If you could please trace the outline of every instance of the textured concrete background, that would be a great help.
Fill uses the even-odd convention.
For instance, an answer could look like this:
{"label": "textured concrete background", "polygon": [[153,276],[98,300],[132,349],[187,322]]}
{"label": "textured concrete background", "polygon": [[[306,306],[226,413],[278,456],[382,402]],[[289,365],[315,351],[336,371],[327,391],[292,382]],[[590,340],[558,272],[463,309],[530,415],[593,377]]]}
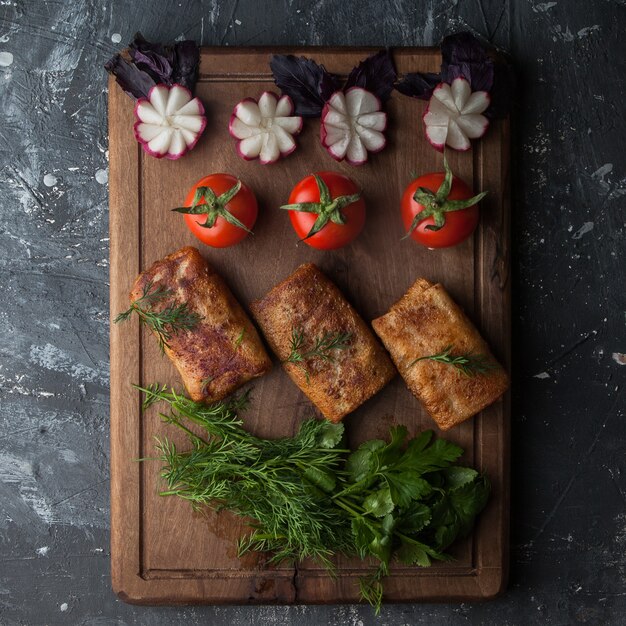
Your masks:
{"label": "textured concrete background", "polygon": [[[107,3],[90,0],[1,0],[0,5],[0,503],[0,624],[15,624],[334,624],[623,624],[626,607],[626,511],[624,385],[626,370],[624,227],[626,183],[624,100],[626,2],[620,0],[534,2],[490,0],[304,0],[223,2],[123,0]],[[433,45],[448,32],[470,27],[512,51],[523,84],[515,114],[514,171],[515,372],[513,458],[512,565],[510,590],[503,598],[488,604],[389,606],[377,621],[368,607],[246,607],[144,608],[125,605],[110,592],[108,532],[108,260],[106,78],[101,64],[139,29],[149,38],[168,40],[183,36],[208,44]]]}

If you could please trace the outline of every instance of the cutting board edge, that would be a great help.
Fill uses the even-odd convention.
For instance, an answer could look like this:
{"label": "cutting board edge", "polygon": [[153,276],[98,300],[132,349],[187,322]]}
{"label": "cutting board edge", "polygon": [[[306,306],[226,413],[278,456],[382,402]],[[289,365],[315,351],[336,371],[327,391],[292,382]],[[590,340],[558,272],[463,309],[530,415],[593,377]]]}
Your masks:
{"label": "cutting board edge", "polygon": [[[247,602],[240,597],[229,599],[221,597],[217,600],[185,595],[175,599],[158,595],[163,589],[162,581],[145,580],[138,574],[129,575],[126,570],[139,561],[134,556],[130,558],[119,549],[120,541],[119,532],[115,533],[112,525],[112,538],[111,561],[113,590],[124,601],[135,604],[234,604],[243,603],[275,604],[286,603],[284,598],[270,600],[255,598]],[[503,593],[507,586],[509,563],[508,534],[510,487],[508,462],[510,446],[510,392],[506,398],[503,442],[507,466],[503,481],[506,493],[502,498],[502,507],[506,512],[506,520],[501,529],[503,533],[503,544],[507,547],[502,552],[502,567],[481,568],[485,575],[478,573],[475,578],[485,583],[478,595],[470,591],[456,595],[442,593],[402,599],[389,598],[389,602],[429,602],[481,600],[492,599]],[[202,53],[231,53],[235,51],[250,53],[267,52],[304,52],[304,48],[263,48],[205,48]],[[113,463],[127,464],[113,452],[113,444],[124,436],[118,427],[122,421],[118,411],[114,410],[113,398],[111,402],[112,424],[111,453]],[[119,290],[115,288],[114,278],[119,278],[118,267],[111,263],[111,316],[120,312]],[[113,503],[114,485],[116,496],[121,488],[120,482],[113,477],[119,473],[112,470],[112,494],[111,515],[116,521],[117,531],[124,518],[124,512]],[[113,377],[113,363],[127,362],[126,355],[115,355],[115,348],[113,344],[121,340],[112,329],[111,336],[111,368]],[[317,600],[298,597],[291,601],[315,604],[353,602],[344,598]],[[320,51],[331,52],[336,50],[354,53],[372,51],[379,48],[319,48],[306,49],[313,52]],[[395,48],[394,52],[404,54],[419,52],[439,52],[433,48]],[[508,295],[504,298],[509,304],[508,309],[504,311],[508,320],[509,353],[510,349],[510,286],[507,285]],[[507,180],[503,190],[503,200],[508,204],[510,197]],[[115,212],[111,210],[111,233],[114,233]],[[184,586],[184,578],[182,583],[167,581],[170,586]],[[112,78],[109,83],[109,90],[117,89]],[[111,248],[112,257],[115,246],[112,235]],[[115,179],[113,157],[111,178]],[[508,122],[506,134],[508,140]]]}

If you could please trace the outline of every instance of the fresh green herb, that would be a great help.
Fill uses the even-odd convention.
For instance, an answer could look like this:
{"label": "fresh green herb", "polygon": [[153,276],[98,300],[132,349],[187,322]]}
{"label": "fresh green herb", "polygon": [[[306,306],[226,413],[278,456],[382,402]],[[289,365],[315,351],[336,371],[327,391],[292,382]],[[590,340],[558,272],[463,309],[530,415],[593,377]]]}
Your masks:
{"label": "fresh green herb", "polygon": [[352,332],[326,332],[314,339],[313,343],[309,349],[304,349],[306,340],[302,328],[293,328],[290,346],[290,354],[284,362],[295,364],[303,370],[305,374],[307,382],[309,381],[309,374],[303,363],[310,359],[317,358],[332,363],[335,359],[333,352],[337,350],[343,350],[349,347],[352,336]]}
{"label": "fresh green herb", "polygon": [[185,214],[200,215],[206,215],[205,222],[197,222],[200,227],[208,229],[214,227],[218,217],[235,226],[242,229],[248,233],[253,234],[251,230],[231,213],[227,207],[228,203],[238,194],[241,189],[242,184],[240,180],[237,180],[236,184],[218,197],[210,187],[201,186],[196,189],[195,194],[191,206],[187,207],[179,207],[172,209],[172,211]]}
{"label": "fresh green herb", "polygon": [[182,331],[192,330],[203,317],[189,310],[187,303],[183,303],[179,305],[169,304],[160,311],[154,311],[153,306],[171,295],[172,291],[162,286],[152,290],[154,282],[150,281],[144,287],[142,296],[131,303],[129,309],[121,313],[115,318],[114,323],[128,320],[133,312],[137,314],[141,323],[149,327],[157,336],[162,353],[168,347],[172,334]]}
{"label": "fresh green herb", "polygon": [[478,375],[483,375],[496,368],[496,366],[489,358],[482,354],[475,354],[471,353],[455,355],[453,354],[454,346],[449,344],[442,352],[417,358],[410,363],[408,367],[412,366],[416,363],[423,360],[430,360],[451,365],[466,376],[471,377]]}
{"label": "fresh green herb", "polygon": [[243,341],[246,333],[246,329],[247,328],[243,327],[240,333],[235,342],[235,348],[239,347]]}
{"label": "fresh green herb", "polygon": [[215,379],[215,376],[209,376],[201,381],[201,390],[204,394],[207,390],[208,385]]}
{"label": "fresh green herb", "polygon": [[482,192],[468,199],[458,200],[449,199],[454,176],[444,155],[444,166],[445,172],[444,179],[436,193],[426,187],[418,187],[413,196],[413,200],[423,207],[421,211],[415,215],[408,231],[402,239],[408,238],[422,221],[433,216],[434,224],[425,225],[425,230],[438,231],[445,225],[447,213],[466,209],[476,204],[486,196],[488,192]]}
{"label": "fresh green herb", "polygon": [[[195,508],[227,509],[239,515],[253,518],[253,531],[238,542],[240,555],[250,551],[273,552],[270,562],[296,562],[312,556],[333,572],[330,558],[337,554],[377,558],[380,566],[360,583],[361,596],[379,611],[383,597],[383,584],[393,558],[410,565],[429,566],[433,560],[449,560],[445,550],[457,537],[467,534],[486,503],[490,488],[488,480],[473,469],[455,465],[463,450],[442,438],[434,440],[432,431],[426,431],[410,440],[405,426],[391,428],[389,442],[370,439],[353,452],[343,449],[343,425],[310,419],[303,422],[296,437],[271,440],[258,438],[245,431],[238,413],[248,405],[247,395],[207,406],[155,385],[143,390],[149,405],[159,400],[169,405],[162,419],[186,432],[192,450],[180,452],[171,441],[162,437],[157,444],[163,466],[162,475],[168,485],[162,496],[174,495],[190,501]],[[186,421],[200,427],[202,432],[188,428]]]}
{"label": "fresh green herb", "polygon": [[312,213],[317,215],[315,222],[306,236],[301,240],[303,241],[315,235],[331,221],[336,224],[342,225],[347,223],[347,218],[342,212],[344,208],[358,201],[361,197],[361,192],[355,194],[340,196],[333,199],[328,187],[323,179],[318,174],[312,174],[317,184],[320,198],[319,202],[306,202],[284,205],[279,208],[286,210]]}

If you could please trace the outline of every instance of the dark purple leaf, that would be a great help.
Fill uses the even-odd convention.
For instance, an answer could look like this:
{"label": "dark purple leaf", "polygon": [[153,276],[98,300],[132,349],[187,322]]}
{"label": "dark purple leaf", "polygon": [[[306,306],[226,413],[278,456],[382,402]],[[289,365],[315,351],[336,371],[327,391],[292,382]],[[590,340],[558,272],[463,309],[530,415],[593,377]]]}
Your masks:
{"label": "dark purple leaf", "polygon": [[505,117],[508,113],[511,107],[511,103],[514,97],[516,85],[515,76],[512,66],[505,62],[495,64],[493,86],[490,92],[491,102],[489,108],[485,111],[485,116],[492,119]]}
{"label": "dark purple leaf", "polygon": [[126,62],[119,54],[116,55],[105,64],[106,71],[115,76],[116,81],[125,92],[131,97],[137,99],[143,97],[147,97],[149,91],[156,83],[149,74],[140,70],[133,64]]}
{"label": "dark purple leaf", "polygon": [[352,69],[347,79],[344,90],[354,86],[362,87],[379,97],[382,102],[386,101],[392,92],[397,75],[393,61],[388,50],[382,50],[360,62],[358,66]]}
{"label": "dark purple leaf", "polygon": [[494,62],[490,60],[480,64],[474,64],[466,63],[442,65],[442,77],[445,82],[450,83],[456,78],[463,77],[469,81],[472,91],[490,91],[493,85],[494,71]]}
{"label": "dark purple leaf", "polygon": [[396,90],[404,95],[426,100],[430,99],[434,89],[441,81],[441,75],[433,73],[418,73],[407,73],[395,86]]}
{"label": "dark purple leaf", "polygon": [[488,118],[505,117],[510,107],[510,102],[514,87],[514,76],[512,67],[505,62],[493,59],[480,41],[469,32],[463,32],[445,38],[442,44],[442,79],[450,83],[458,76],[463,76],[469,81],[472,91],[484,90],[490,93],[491,103],[485,114]]}
{"label": "dark purple leaf", "polygon": [[445,37],[442,43],[442,61],[441,74],[444,81],[450,83],[457,77],[465,77],[470,84],[472,91],[490,91],[493,85],[494,67],[494,62],[488,55],[482,44],[468,31]]}
{"label": "dark purple leaf", "polygon": [[175,48],[175,57],[174,68],[172,76],[173,82],[181,85],[189,89],[193,92],[197,79],[200,56],[200,51],[198,45],[193,40],[187,40],[176,43]]}
{"label": "dark purple leaf", "polygon": [[170,84],[172,73],[172,67],[168,59],[162,56],[158,55],[151,51],[143,52],[139,50],[135,50],[131,57],[138,69],[148,73],[160,83]]}
{"label": "dark purple leaf", "polygon": [[129,46],[129,53],[136,66],[141,70],[150,74],[157,83],[163,83],[169,85],[172,83],[172,70],[174,62],[174,55],[173,48],[159,43],[153,43],[148,41],[138,32]]}
{"label": "dark purple leaf", "polygon": [[477,38],[470,32],[465,31],[448,36],[444,38],[441,45],[442,59],[444,63],[454,64],[467,63],[480,63],[486,61],[488,57],[486,50]]}
{"label": "dark purple leaf", "polygon": [[294,103],[296,115],[307,117],[317,117],[321,115],[322,108],[332,93],[338,89],[339,85],[336,77],[326,71],[324,67],[305,57],[296,57],[292,55],[274,55],[270,61],[270,65],[276,84],[284,94],[290,96]]}
{"label": "dark purple leaf", "polygon": [[128,94],[135,98],[146,97],[150,88],[156,84],[162,83],[170,86],[175,83],[181,84],[193,92],[195,85],[199,60],[199,48],[195,42],[188,40],[176,43],[172,46],[147,41],[141,34],[137,33],[129,46],[130,63],[117,55],[105,65],[105,69],[116,76],[117,81]]}

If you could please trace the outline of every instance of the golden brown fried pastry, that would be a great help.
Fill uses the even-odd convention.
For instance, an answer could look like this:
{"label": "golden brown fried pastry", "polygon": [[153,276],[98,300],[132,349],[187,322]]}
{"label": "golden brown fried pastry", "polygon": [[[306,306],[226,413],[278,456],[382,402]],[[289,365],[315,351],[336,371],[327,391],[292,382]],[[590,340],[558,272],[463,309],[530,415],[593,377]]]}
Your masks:
{"label": "golden brown fried pastry", "polygon": [[[434,284],[424,279],[418,279],[401,299],[393,305],[387,313],[372,322],[373,327],[389,352],[398,370],[413,393],[424,405],[441,430],[446,430],[470,418],[501,396],[508,387],[508,377],[501,365],[496,362],[487,345],[471,322],[440,284]],[[467,373],[448,363],[424,359],[415,362],[422,357],[440,354],[448,349],[450,359],[462,355],[471,358]]]}
{"label": "golden brown fried pastry", "polygon": [[[303,264],[290,276],[272,289],[265,297],[252,303],[250,308],[267,341],[282,363],[289,376],[329,420],[337,422],[383,388],[395,376],[395,368],[369,328],[343,296],[337,287],[313,264]],[[325,339],[328,345],[334,337],[343,347],[327,350],[326,356],[312,355],[299,362],[288,362],[295,341],[301,343],[297,353],[305,356]]]}
{"label": "golden brown fried pastry", "polygon": [[222,399],[250,380],[262,375],[271,369],[271,361],[265,350],[254,326],[223,280],[209,265],[195,247],[186,247],[156,262],[136,279],[130,296],[132,302],[141,298],[147,285],[152,293],[160,287],[168,291],[166,297],[160,299],[150,307],[155,311],[162,311],[172,305],[176,306],[186,303],[189,312],[202,318],[190,329],[172,332],[164,350],[178,370],[189,395],[195,401],[213,402]]}

